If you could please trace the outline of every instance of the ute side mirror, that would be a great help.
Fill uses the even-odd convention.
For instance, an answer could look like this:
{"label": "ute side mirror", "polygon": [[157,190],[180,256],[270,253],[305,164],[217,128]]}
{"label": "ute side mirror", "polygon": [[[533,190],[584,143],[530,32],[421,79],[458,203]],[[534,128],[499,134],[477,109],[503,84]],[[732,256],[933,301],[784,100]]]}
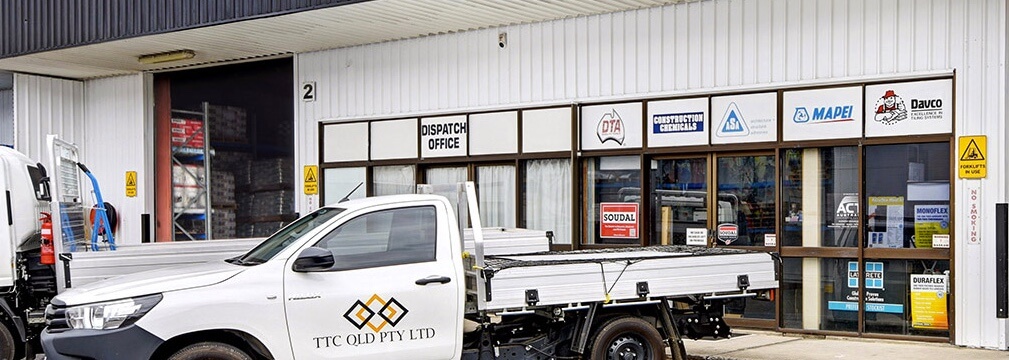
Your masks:
{"label": "ute side mirror", "polygon": [[292,270],[296,272],[312,272],[325,271],[331,269],[335,264],[333,253],[328,249],[316,247],[309,247],[300,253],[293,263]]}

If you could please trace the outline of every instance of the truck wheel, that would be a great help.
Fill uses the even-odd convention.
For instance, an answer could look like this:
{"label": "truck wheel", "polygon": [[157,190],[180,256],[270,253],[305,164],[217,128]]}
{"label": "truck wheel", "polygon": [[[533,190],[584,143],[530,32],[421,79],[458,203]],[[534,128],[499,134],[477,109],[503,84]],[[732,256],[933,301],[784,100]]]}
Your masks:
{"label": "truck wheel", "polygon": [[11,332],[5,323],[0,323],[0,360],[11,360],[15,359],[17,347],[15,341]]}
{"label": "truck wheel", "polygon": [[620,360],[651,360],[666,359],[665,348],[661,334],[649,323],[641,319],[633,317],[619,317],[610,320],[605,323],[597,330],[592,342],[590,359]]}
{"label": "truck wheel", "polygon": [[186,347],[180,350],[171,356],[168,360],[253,360],[250,356],[241,350],[231,345],[217,342],[201,342]]}

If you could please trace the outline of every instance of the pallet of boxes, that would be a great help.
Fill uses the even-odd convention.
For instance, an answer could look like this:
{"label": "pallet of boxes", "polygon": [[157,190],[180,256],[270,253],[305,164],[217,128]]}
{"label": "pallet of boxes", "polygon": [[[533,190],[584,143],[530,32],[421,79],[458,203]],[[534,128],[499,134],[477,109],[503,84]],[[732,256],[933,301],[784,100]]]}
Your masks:
{"label": "pallet of boxes", "polygon": [[214,161],[211,170],[211,188],[213,208],[213,231],[215,239],[233,238],[266,237],[295,219],[293,204],[293,161],[288,158],[255,159],[255,144],[250,143],[248,132],[248,115],[243,108],[228,106],[209,106],[208,111],[210,131],[215,149]]}

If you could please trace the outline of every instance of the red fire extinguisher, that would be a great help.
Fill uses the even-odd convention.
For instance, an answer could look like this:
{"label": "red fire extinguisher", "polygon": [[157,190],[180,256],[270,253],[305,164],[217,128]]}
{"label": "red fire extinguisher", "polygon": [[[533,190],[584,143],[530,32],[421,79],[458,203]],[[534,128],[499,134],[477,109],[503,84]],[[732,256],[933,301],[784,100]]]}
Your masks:
{"label": "red fire extinguisher", "polygon": [[42,217],[39,220],[42,221],[41,228],[41,254],[40,263],[44,265],[55,265],[55,253],[53,239],[53,234],[51,213],[41,212]]}

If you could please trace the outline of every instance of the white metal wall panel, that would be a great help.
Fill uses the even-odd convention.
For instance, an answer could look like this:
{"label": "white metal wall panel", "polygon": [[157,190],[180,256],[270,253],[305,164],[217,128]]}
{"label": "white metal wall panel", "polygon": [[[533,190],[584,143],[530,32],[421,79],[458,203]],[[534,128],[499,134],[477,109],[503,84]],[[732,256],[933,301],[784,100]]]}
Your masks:
{"label": "white metal wall panel", "polygon": [[502,112],[475,114],[469,116],[470,137],[469,142],[469,155],[510,154],[518,153],[518,112],[513,110],[508,112]]}
{"label": "white metal wall panel", "polygon": [[7,90],[0,90],[0,145],[13,145],[14,141],[14,115],[13,92],[12,88]]}
{"label": "white metal wall panel", "polygon": [[[119,213],[119,230],[116,234],[116,242],[123,244],[139,244],[142,238],[141,214],[148,213],[148,198],[154,197],[152,165],[153,161],[149,154],[153,154],[153,150],[137,147],[151,143],[152,126],[145,107],[147,93],[143,74],[138,74],[85,81],[84,88],[84,141],[77,143],[81,150],[81,159],[98,179],[104,200],[112,204]],[[137,197],[127,197],[125,193],[126,171],[137,171]],[[90,184],[84,187],[90,189]],[[87,201],[94,201],[89,197]]]}
{"label": "white metal wall panel", "polygon": [[348,161],[367,161],[369,148],[369,124],[365,122],[360,123],[344,124],[335,124],[325,125],[323,131],[323,162]]}
{"label": "white metal wall panel", "polygon": [[522,144],[524,153],[560,151],[570,151],[572,142],[571,135],[571,120],[572,112],[570,107],[545,109],[527,110],[522,111]]}
{"label": "white metal wall panel", "polygon": [[[300,54],[297,58],[298,81],[318,81],[320,101],[299,104],[299,126],[311,133],[319,120],[402,117],[490,109],[745,90],[899,77],[956,70],[955,129],[956,135],[1001,134],[989,138],[990,153],[1006,154],[1005,99],[1006,3],[999,0],[956,1],[796,0],[716,0],[686,3],[646,9],[438,35],[423,38]],[[1006,348],[1007,321],[994,318],[994,264],[993,223],[982,224],[982,245],[965,245],[965,227],[958,225],[955,234],[955,342],[960,345]],[[986,180],[955,180],[956,219],[962,226],[966,187],[971,183],[980,188],[985,199],[1006,200],[1006,160],[994,157]],[[300,138],[310,161],[319,148],[315,136]],[[982,219],[991,219],[995,208],[989,201],[983,204]],[[498,32],[508,33],[507,48],[497,47]]]}
{"label": "white metal wall panel", "polygon": [[57,134],[61,139],[79,145],[84,140],[84,110],[83,99],[84,87],[82,82],[22,74],[14,74],[14,113],[15,136],[14,143],[15,149],[38,161],[42,161],[48,152],[44,150],[46,135]]}

